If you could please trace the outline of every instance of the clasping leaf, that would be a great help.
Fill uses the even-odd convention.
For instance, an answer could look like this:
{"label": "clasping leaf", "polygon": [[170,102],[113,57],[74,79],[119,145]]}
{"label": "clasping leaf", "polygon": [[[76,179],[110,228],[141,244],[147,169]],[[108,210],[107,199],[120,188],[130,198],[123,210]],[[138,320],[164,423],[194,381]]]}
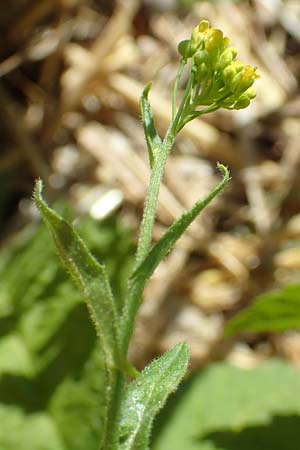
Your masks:
{"label": "clasping leaf", "polygon": [[181,343],[146,367],[139,377],[138,377],[127,387],[121,409],[121,420],[119,437],[120,439],[119,450],[145,450],[149,448],[149,439],[152,423],[155,416],[164,405],[168,396],[176,390],[186,370],[188,362],[188,349],[186,343]]}

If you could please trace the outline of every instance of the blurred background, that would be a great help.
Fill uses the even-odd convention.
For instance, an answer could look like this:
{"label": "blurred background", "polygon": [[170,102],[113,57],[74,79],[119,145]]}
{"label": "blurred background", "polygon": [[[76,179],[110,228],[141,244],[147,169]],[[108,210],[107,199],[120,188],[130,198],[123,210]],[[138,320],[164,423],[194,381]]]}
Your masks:
{"label": "blurred background", "polygon": [[214,27],[222,29],[237,49],[241,60],[258,67],[257,98],[246,111],[221,110],[194,121],[181,132],[169,159],[160,195],[154,239],[158,239],[169,224],[198,199],[204,197],[220,178],[215,166],[218,160],[230,168],[232,179],[225,192],[210,205],[191,227],[157,271],[147,288],[130,351],[132,361],[140,368],[179,341],[187,340],[191,354],[190,368],[194,373],[216,361],[228,361],[241,368],[253,368],[274,355],[296,364],[300,362],[300,336],[299,332],[244,334],[227,340],[223,336],[224,324],[239,311],[250,304],[255,296],[269,290],[299,282],[300,258],[300,121],[299,77],[300,73],[300,4],[298,0],[207,1],[183,0],[10,0],[9,5],[0,5],[0,243],[0,423],[6,424],[0,432],[0,450],[27,450],[95,449],[101,432],[98,395],[102,392],[101,376],[102,359],[84,305],[60,265],[47,232],[40,221],[31,199],[35,179],[41,177],[46,184],[45,196],[58,210],[75,223],[95,255],[107,263],[117,298],[122,306],[125,278],[131,265],[149,176],[148,158],[139,116],[139,97],[144,86],[153,80],[150,98],[158,130],[163,137],[170,121],[172,87],[178,67],[177,42],[189,37],[192,29],[201,19],[208,19]]}

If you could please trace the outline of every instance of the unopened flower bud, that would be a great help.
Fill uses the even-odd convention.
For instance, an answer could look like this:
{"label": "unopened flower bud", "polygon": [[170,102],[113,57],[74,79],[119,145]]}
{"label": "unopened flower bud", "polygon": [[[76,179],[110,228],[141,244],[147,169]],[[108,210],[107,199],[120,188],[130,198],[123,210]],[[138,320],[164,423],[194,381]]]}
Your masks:
{"label": "unopened flower bud", "polygon": [[242,94],[237,101],[236,101],[234,105],[234,109],[243,109],[249,106],[250,102],[250,98],[245,94]]}
{"label": "unopened flower bud", "polygon": [[211,28],[207,33],[208,37],[205,43],[205,49],[209,52],[222,47],[223,45],[223,34],[221,30]]}
{"label": "unopened flower bud", "polygon": [[251,88],[248,88],[245,92],[250,100],[254,99],[256,96],[256,89],[253,87],[249,87]]}
{"label": "unopened flower bud", "polygon": [[206,63],[205,65],[204,61],[203,63],[199,65],[197,72],[197,75],[198,79],[203,80],[206,78],[209,72],[209,70]]}
{"label": "unopened flower bud", "polygon": [[232,82],[236,75],[243,70],[244,66],[244,64],[240,61],[233,61],[233,62],[226,67],[225,66],[224,73],[224,80],[225,84],[229,87],[231,87]]}
{"label": "unopened flower bud", "polygon": [[248,88],[252,86],[255,80],[260,77],[256,74],[256,68],[253,67],[249,65],[246,65],[242,71],[240,72],[233,78],[231,86],[232,91],[236,93],[241,93],[245,92]]}
{"label": "unopened flower bud", "polygon": [[197,66],[199,66],[204,62],[205,64],[208,60],[208,53],[204,50],[199,50],[195,53],[194,57],[194,61]]}
{"label": "unopened flower bud", "polygon": [[193,29],[191,39],[191,49],[192,55],[200,48],[201,44],[205,38],[206,34],[210,30],[210,26],[209,21],[205,20],[203,20]]}
{"label": "unopened flower bud", "polygon": [[191,51],[191,41],[189,40],[182,40],[178,45],[178,50],[179,54],[184,58],[182,59],[187,59],[192,56]]}
{"label": "unopened flower bud", "polygon": [[198,25],[198,31],[202,33],[206,31],[210,28],[210,24],[208,20],[202,20]]}
{"label": "unopened flower bud", "polygon": [[226,67],[233,62],[237,55],[237,50],[233,47],[227,47],[222,53],[218,61],[217,66],[217,70],[222,70]]}

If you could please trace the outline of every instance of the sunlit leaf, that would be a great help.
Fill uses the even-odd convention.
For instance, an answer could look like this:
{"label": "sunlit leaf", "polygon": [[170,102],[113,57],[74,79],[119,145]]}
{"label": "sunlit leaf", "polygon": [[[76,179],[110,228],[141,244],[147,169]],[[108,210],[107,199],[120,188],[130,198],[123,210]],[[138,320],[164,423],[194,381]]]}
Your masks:
{"label": "sunlit leaf", "polygon": [[162,407],[170,394],[176,390],[186,370],[188,361],[188,351],[186,343],[181,343],[146,367],[140,376],[129,385],[125,394],[125,398],[122,405],[121,418],[120,445],[120,450],[144,450],[148,449],[150,433],[154,417]]}
{"label": "sunlit leaf", "polygon": [[300,370],[288,364],[278,360],[269,360],[257,368],[250,370],[237,368],[225,363],[211,365],[186,382],[182,384],[179,390],[158,418],[157,427],[153,429],[155,438],[150,450],[295,450],[295,442],[300,442]]}
{"label": "sunlit leaf", "polygon": [[245,309],[228,323],[225,329],[225,333],[227,336],[235,334],[239,332],[279,332],[287,330],[296,329],[300,329],[300,285],[290,285],[280,290],[267,292],[255,298],[253,303],[250,307]]}
{"label": "sunlit leaf", "polygon": [[69,272],[73,280],[79,288],[86,302],[97,332],[101,340],[106,360],[108,366],[117,366],[120,362],[118,359],[118,350],[119,346],[118,337],[118,320],[116,307],[107,276],[105,266],[97,262],[95,258],[92,256],[87,247],[78,234],[76,230],[55,212],[47,206],[42,197],[42,182],[38,181],[36,185],[35,196],[35,200],[42,216],[51,231],[59,254],[65,266]]}

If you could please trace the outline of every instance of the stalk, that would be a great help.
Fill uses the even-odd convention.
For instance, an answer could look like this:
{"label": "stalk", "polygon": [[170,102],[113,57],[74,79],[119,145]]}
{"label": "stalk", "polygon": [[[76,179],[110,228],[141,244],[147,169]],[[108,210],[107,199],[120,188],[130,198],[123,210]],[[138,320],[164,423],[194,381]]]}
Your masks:
{"label": "stalk", "polygon": [[108,381],[107,393],[108,405],[105,424],[104,437],[102,442],[101,449],[106,450],[118,450],[118,431],[120,419],[120,409],[125,382],[125,378],[123,373],[117,369],[111,369],[108,375]]}

